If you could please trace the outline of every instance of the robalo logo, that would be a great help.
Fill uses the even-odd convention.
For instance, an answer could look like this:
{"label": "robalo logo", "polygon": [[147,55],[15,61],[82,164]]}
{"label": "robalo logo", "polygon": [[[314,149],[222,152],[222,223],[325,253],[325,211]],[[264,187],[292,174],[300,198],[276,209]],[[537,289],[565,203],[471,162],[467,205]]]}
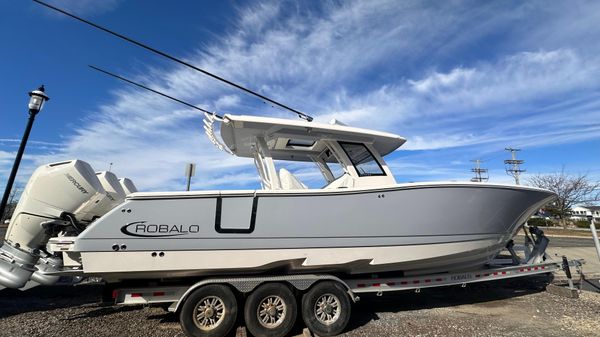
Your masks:
{"label": "robalo logo", "polygon": [[180,236],[190,234],[199,233],[200,229],[200,225],[180,225],[158,224],[148,224],[147,221],[138,221],[129,223],[121,227],[121,232],[126,235],[138,237],[169,237]]}

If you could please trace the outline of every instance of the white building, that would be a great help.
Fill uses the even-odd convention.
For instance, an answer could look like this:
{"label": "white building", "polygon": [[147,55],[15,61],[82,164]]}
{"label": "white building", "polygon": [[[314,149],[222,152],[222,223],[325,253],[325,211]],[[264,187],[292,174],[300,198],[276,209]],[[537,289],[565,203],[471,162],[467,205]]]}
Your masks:
{"label": "white building", "polygon": [[572,208],[570,218],[571,219],[576,221],[581,220],[587,220],[589,216],[593,216],[595,221],[600,223],[600,206],[577,206]]}

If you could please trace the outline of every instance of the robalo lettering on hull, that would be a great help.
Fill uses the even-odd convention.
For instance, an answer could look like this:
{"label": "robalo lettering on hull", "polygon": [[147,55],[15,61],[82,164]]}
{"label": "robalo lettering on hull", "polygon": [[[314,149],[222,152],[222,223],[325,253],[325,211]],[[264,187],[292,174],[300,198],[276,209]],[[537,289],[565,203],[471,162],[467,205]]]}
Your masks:
{"label": "robalo lettering on hull", "polygon": [[126,235],[138,237],[166,237],[181,236],[183,235],[199,233],[200,229],[200,226],[195,224],[189,225],[161,224],[148,224],[147,221],[135,221],[127,224],[121,227],[121,232]]}

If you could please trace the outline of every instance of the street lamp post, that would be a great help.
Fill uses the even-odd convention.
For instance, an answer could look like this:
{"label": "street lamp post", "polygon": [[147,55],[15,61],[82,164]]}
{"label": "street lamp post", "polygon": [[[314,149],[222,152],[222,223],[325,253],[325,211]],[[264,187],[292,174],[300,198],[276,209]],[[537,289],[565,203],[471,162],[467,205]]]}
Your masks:
{"label": "street lamp post", "polygon": [[41,111],[45,102],[49,100],[49,98],[45,93],[45,89],[43,85],[36,90],[29,93],[30,99],[28,106],[29,110],[29,116],[27,125],[14,162],[6,187],[0,206],[0,218],[3,219],[6,206],[22,157],[36,115]]}

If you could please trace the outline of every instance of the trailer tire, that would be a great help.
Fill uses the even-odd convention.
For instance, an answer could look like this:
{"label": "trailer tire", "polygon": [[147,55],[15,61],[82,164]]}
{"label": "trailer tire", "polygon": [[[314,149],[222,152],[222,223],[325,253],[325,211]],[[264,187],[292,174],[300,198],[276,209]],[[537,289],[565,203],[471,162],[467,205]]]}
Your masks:
{"label": "trailer tire", "polygon": [[180,324],[187,336],[200,337],[219,337],[227,335],[234,326],[237,318],[237,302],[234,294],[228,286],[217,284],[212,284],[198,288],[189,295],[185,301],[180,312]]}
{"label": "trailer tire", "polygon": [[252,292],[247,299],[245,304],[244,315],[246,326],[253,336],[284,337],[291,331],[295,323],[297,315],[297,303],[293,293],[288,285],[283,283],[268,283],[260,286]]}
{"label": "trailer tire", "polygon": [[338,335],[345,329],[350,318],[351,310],[351,304],[349,296],[343,286],[336,282],[330,281],[323,281],[315,285],[307,292],[303,295],[302,302],[302,317],[307,328],[315,334],[324,337]]}

